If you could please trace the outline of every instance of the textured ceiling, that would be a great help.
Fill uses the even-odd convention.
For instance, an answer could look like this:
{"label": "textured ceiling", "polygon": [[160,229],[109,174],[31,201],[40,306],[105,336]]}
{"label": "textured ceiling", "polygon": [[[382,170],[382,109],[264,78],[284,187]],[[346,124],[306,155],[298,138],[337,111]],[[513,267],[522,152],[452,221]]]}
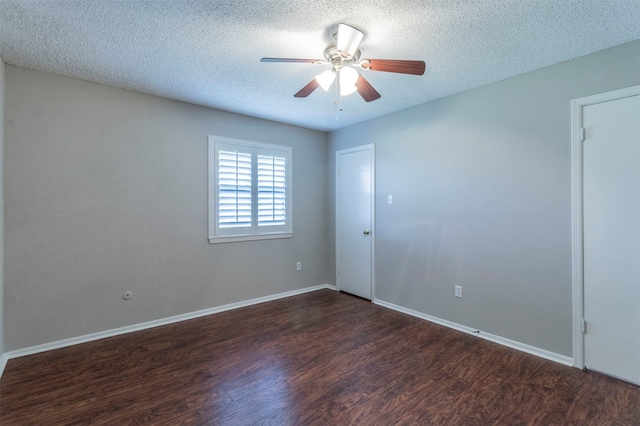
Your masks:
{"label": "textured ceiling", "polygon": [[[136,1],[132,0],[0,0],[0,55],[6,63],[268,119],[326,131],[339,128],[640,38],[640,0],[367,0],[352,2],[329,0],[235,0],[231,1],[177,0]],[[342,113],[333,105],[333,91],[317,90],[307,98],[296,98],[292,95],[328,66],[305,64],[260,63],[260,57],[323,58],[323,50],[341,22],[354,26],[366,33],[360,47],[363,58],[425,60],[428,68],[423,76],[361,71],[383,98],[366,104],[357,93],[343,99]]]}

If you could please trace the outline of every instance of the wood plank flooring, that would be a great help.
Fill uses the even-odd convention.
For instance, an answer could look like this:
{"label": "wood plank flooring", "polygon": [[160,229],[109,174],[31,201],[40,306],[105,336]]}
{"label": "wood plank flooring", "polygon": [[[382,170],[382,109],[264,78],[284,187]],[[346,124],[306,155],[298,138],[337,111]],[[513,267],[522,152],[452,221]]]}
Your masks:
{"label": "wood plank flooring", "polygon": [[175,324],[11,360],[0,382],[0,424],[5,425],[381,425],[640,425],[640,388],[593,373],[567,367],[387,309],[355,297],[327,289]]}

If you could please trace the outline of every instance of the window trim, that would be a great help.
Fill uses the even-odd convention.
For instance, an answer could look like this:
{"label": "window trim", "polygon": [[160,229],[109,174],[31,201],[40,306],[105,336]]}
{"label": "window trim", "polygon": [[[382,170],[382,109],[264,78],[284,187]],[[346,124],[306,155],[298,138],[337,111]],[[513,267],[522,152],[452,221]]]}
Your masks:
{"label": "window trim", "polygon": [[[291,238],[293,234],[293,195],[292,170],[292,148],[288,146],[271,144],[217,136],[209,134],[208,141],[208,239],[210,244],[248,241]],[[218,170],[216,150],[218,145],[244,147],[256,151],[264,150],[285,152],[287,157],[286,168],[286,220],[285,229],[281,231],[231,235],[219,235],[217,221],[218,187],[217,189]],[[257,217],[252,217],[252,225],[249,230],[254,233],[257,228]],[[254,178],[252,173],[252,188],[256,189]],[[257,155],[252,152],[252,160]]]}

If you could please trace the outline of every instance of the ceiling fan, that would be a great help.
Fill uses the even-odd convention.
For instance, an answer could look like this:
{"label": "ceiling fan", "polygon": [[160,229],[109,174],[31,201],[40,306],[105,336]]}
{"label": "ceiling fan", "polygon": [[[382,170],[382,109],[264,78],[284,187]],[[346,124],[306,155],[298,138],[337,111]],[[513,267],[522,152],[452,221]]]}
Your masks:
{"label": "ceiling fan", "polygon": [[331,68],[318,75],[293,96],[301,98],[308,96],[320,86],[327,92],[335,80],[337,97],[336,104],[341,109],[341,97],[349,95],[357,91],[367,103],[382,97],[373,87],[356,69],[418,75],[423,75],[425,71],[425,62],[413,60],[361,59],[361,53],[358,47],[364,36],[362,32],[348,25],[340,23],[338,27],[338,32],[336,36],[336,42],[329,43],[324,50],[324,59],[267,58],[262,58],[260,62],[308,63],[317,65],[330,64]]}

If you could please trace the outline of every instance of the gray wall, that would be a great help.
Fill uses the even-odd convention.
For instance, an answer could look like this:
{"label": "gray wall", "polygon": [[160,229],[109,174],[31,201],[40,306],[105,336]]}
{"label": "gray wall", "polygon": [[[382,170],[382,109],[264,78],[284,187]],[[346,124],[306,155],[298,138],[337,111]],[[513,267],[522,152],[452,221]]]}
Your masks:
{"label": "gray wall", "polygon": [[3,260],[4,256],[4,214],[3,191],[3,180],[4,174],[3,170],[4,132],[4,116],[5,82],[5,65],[0,57],[0,357],[4,352],[4,279],[4,264]]}
{"label": "gray wall", "polygon": [[[326,217],[327,134],[11,66],[6,66],[5,215],[5,292],[6,352],[17,349],[287,291],[333,282],[329,259]],[[207,237],[207,138],[209,134],[293,146],[294,236],[290,239],[208,245]],[[120,297],[126,289],[135,294],[129,302]],[[303,271],[296,272],[295,261],[303,262]]]}
{"label": "gray wall", "polygon": [[[330,133],[329,202],[333,200],[335,150],[373,142],[376,146],[376,298],[401,306],[567,356],[572,356],[571,211],[571,182],[570,99],[640,84],[640,40],[553,66]],[[464,299],[454,299],[454,285],[463,285]],[[387,194],[394,194],[394,205],[386,205]]]}

